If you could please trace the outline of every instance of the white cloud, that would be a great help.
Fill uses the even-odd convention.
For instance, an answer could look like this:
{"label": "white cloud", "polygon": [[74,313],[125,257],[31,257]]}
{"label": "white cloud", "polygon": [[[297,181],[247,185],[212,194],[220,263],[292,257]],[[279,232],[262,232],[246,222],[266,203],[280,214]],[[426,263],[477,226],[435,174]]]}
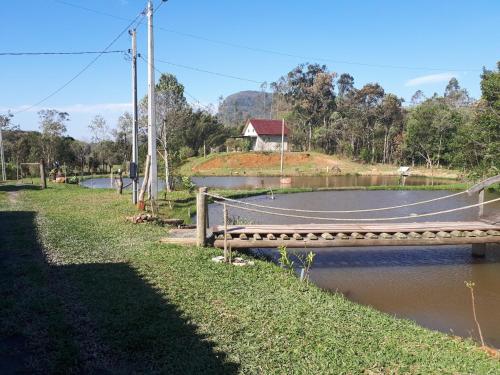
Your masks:
{"label": "white cloud", "polygon": [[449,81],[452,77],[457,77],[457,74],[449,73],[450,72],[446,73],[443,73],[427,75],[414,78],[409,80],[405,82],[405,86],[409,87],[410,86],[416,86],[435,83],[445,82]]}
{"label": "white cloud", "polygon": [[122,112],[127,111],[132,109],[131,103],[100,103],[96,104],[77,104],[62,106],[52,106],[34,107],[32,108],[28,105],[24,105],[13,108],[0,108],[0,113],[6,112],[9,110],[14,113],[20,111],[24,111],[28,109],[26,112],[37,112],[42,109],[46,109],[48,108],[55,109],[59,111],[71,113],[94,113],[96,114],[102,112]]}

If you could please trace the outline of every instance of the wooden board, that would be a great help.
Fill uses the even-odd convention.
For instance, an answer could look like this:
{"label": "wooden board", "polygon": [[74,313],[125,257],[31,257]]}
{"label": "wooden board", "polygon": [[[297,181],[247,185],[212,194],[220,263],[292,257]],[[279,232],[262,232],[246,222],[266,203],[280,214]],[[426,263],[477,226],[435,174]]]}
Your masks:
{"label": "wooden board", "polygon": [[[314,233],[336,233],[340,232],[377,233],[388,232],[386,233],[407,232],[442,231],[465,230],[469,231],[476,230],[500,230],[500,224],[492,224],[481,221],[468,221],[466,222],[431,222],[409,223],[397,223],[337,224],[301,224],[279,225],[236,225],[228,226],[228,233],[235,234],[239,234],[243,233],[248,234],[260,233],[289,234],[297,233],[301,234]],[[222,233],[224,230],[223,226],[217,226],[213,228],[213,233]]]}
{"label": "wooden board", "polygon": [[[350,239],[344,240],[340,239],[326,240],[319,238],[316,240],[294,240],[296,239],[283,240],[279,239],[273,240],[264,239],[256,241],[251,238],[247,240],[233,239],[228,241],[232,248],[276,248],[280,246],[285,246],[289,248],[324,248],[339,247],[394,246],[424,246],[428,245],[432,246],[449,245],[481,244],[488,243],[500,243],[500,236],[486,236],[482,237],[434,238],[406,239]],[[224,247],[224,240],[215,240],[214,246],[220,248]]]}

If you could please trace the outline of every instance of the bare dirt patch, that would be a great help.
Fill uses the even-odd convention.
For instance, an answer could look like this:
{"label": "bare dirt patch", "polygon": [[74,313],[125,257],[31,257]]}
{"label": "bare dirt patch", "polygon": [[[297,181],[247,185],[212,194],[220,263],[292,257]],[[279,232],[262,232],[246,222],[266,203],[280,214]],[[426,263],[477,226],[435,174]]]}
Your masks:
{"label": "bare dirt patch", "polygon": [[[226,168],[233,169],[256,169],[279,168],[280,164],[280,153],[236,153],[219,157],[215,157],[192,168],[193,172],[203,172],[218,169],[222,169]],[[331,158],[307,153],[287,153],[285,156],[286,163],[289,165],[298,166],[309,164],[329,165],[335,162]]]}
{"label": "bare dirt patch", "polygon": [[[398,165],[384,164],[372,164],[349,160],[345,158],[312,152],[290,152],[285,154],[285,174],[291,175],[348,174],[373,175],[398,175]],[[215,155],[207,160],[198,161],[187,169],[192,173],[202,175],[223,175],[236,174],[259,175],[278,175],[280,170],[280,152],[271,153],[249,152],[247,153],[236,153]],[[460,176],[457,171],[439,168],[432,171],[423,167],[415,167],[410,170],[413,175],[452,178],[456,178]]]}
{"label": "bare dirt patch", "polygon": [[7,200],[10,202],[8,203],[14,204],[18,202],[19,195],[19,191],[9,191],[11,192],[7,192]]}

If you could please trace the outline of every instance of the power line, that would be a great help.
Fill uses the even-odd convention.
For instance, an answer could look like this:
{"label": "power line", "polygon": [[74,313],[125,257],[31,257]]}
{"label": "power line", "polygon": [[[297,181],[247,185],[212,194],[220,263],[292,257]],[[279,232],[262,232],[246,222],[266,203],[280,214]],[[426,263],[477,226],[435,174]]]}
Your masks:
{"label": "power line", "polygon": [[[381,64],[344,60],[340,60],[322,57],[316,57],[296,54],[258,47],[250,46],[232,42],[204,37],[199,35],[184,32],[159,26],[155,26],[160,30],[171,33],[216,44],[263,53],[304,60],[330,62],[330,63],[379,68],[399,69],[406,70],[439,71],[472,72],[482,71],[479,69],[461,69],[455,68],[433,67],[409,66],[401,65]],[[70,3],[63,0],[53,0],[53,1],[70,6],[117,19],[124,20],[129,20],[122,17],[111,14],[86,7]]]}
{"label": "power line", "polygon": [[0,52],[0,56],[28,56],[49,55],[75,55],[98,54],[104,54],[125,53],[128,51],[124,50],[110,50],[108,51],[86,51],[64,52]]}
{"label": "power line", "polygon": [[155,59],[155,61],[186,69],[219,76],[238,80],[245,81],[258,84],[262,84],[264,82],[246,78],[240,77],[223,73],[211,71],[199,68],[181,64],[159,59]]}
{"label": "power line", "polygon": [[86,71],[114,44],[122,35],[126,33],[129,29],[139,18],[144,16],[142,12],[136,16],[111,42],[94,58],[87,64],[76,74],[72,78],[66,82],[61,86],[54,91],[37,102],[21,110],[14,112],[14,114],[17,114],[28,111],[33,108],[39,105],[57,94],[72,83],[74,81]]}
{"label": "power line", "polygon": [[[184,93],[185,93],[200,106],[204,108],[209,111],[210,111],[213,109],[206,105],[205,105],[199,101],[196,97],[191,94],[184,88]],[[138,56],[142,61],[148,65],[149,64],[147,60],[140,54]],[[154,70],[161,75],[161,74],[165,73],[154,67]]]}
{"label": "power line", "polygon": [[432,67],[422,67],[398,65],[368,63],[344,60],[339,60],[322,57],[316,57],[301,55],[280,51],[244,45],[236,43],[213,39],[198,35],[165,28],[158,26],[158,29],[171,33],[191,38],[240,49],[244,49],[252,51],[305,60],[320,61],[339,64],[363,66],[369,67],[382,68],[413,70],[436,71],[455,71],[459,72],[470,71],[470,72],[481,71],[481,69],[464,69]]}

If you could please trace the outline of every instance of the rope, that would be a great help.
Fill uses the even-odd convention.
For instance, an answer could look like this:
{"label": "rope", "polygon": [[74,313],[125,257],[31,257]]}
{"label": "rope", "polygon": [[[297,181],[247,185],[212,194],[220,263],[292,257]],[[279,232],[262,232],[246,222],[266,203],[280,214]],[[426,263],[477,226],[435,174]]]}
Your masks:
{"label": "rope", "polygon": [[272,206],[261,205],[244,201],[237,200],[220,196],[215,194],[205,193],[204,194],[213,198],[244,205],[267,209],[282,211],[304,212],[311,213],[352,213],[365,212],[380,211],[389,210],[423,204],[445,199],[457,196],[468,192],[466,191],[460,192],[445,196],[427,200],[402,205],[386,207],[369,209],[349,210],[309,210],[289,208],[284,208]]}
{"label": "rope", "polygon": [[317,220],[332,221],[352,221],[356,222],[365,221],[386,221],[406,219],[412,219],[420,217],[424,217],[433,216],[441,214],[464,210],[493,203],[499,201],[500,201],[500,197],[492,200],[480,203],[462,207],[451,209],[428,213],[405,216],[382,218],[336,218],[314,217],[309,216],[288,214],[272,212],[268,211],[249,208],[216,201],[215,203],[223,205],[224,203],[229,207],[236,208],[252,212],[260,213],[278,216],[297,218]]}

